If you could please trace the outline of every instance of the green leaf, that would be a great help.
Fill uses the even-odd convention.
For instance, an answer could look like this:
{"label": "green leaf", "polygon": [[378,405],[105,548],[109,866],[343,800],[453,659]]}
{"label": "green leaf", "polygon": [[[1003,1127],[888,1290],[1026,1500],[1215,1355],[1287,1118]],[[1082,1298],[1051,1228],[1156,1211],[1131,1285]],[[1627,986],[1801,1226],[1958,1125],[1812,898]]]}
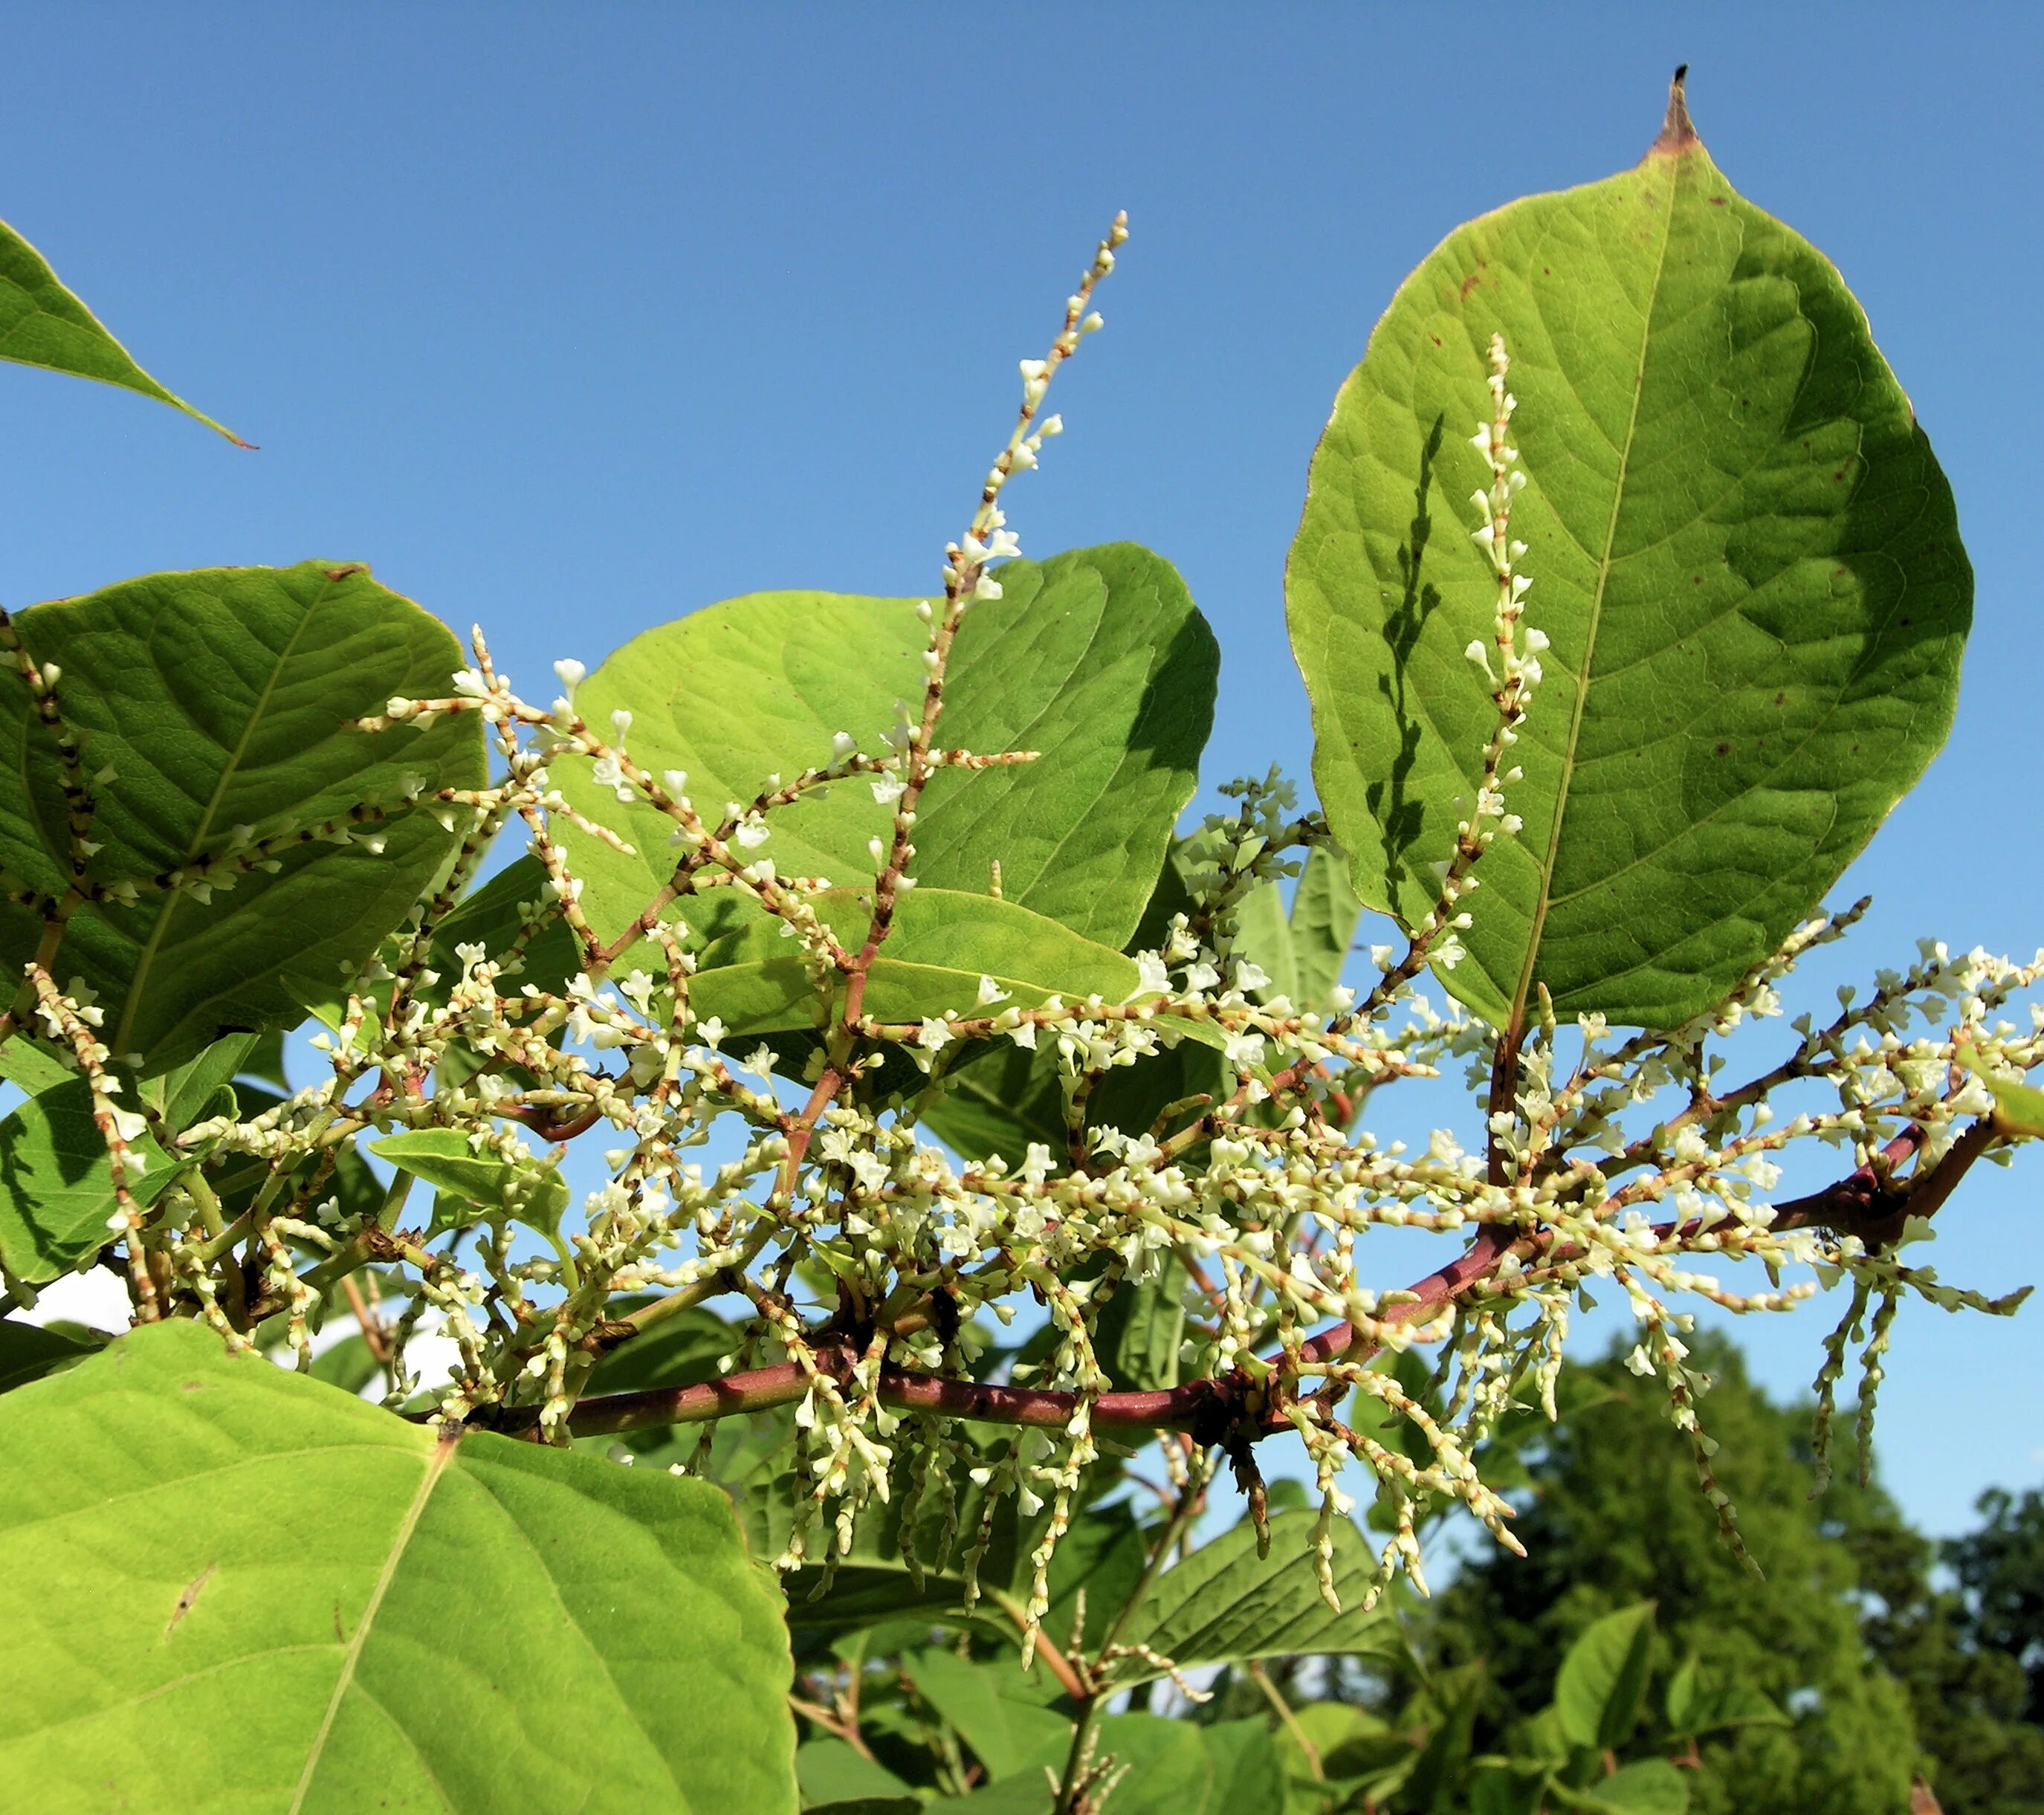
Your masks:
{"label": "green leaf", "polygon": [[[984,1051],[955,1060],[945,1081],[945,1095],[924,1113],[924,1125],[968,1161],[999,1154],[1012,1164],[1020,1164],[1031,1143],[1045,1145],[1061,1167],[1067,1148],[1065,1113],[1068,1088],[1058,1056],[1049,1044],[1032,1052],[1004,1040],[984,1043]],[[1113,1068],[1095,1087],[1085,1103],[1088,1129],[1112,1127],[1132,1136],[1150,1130],[1164,1111],[1191,1098],[1220,1094],[1228,1074],[1221,1056],[1195,1034],[1128,1066]],[[1173,916],[1193,906],[1174,856],[1166,854],[1143,919],[1123,948],[1131,952],[1158,948]],[[1166,1125],[1170,1132],[1195,1112],[1184,1112]]]}
{"label": "green leaf", "polygon": [[909,1786],[893,1772],[859,1752],[843,1739],[830,1736],[807,1740],[797,1748],[794,1763],[805,1810],[855,1805],[859,1802],[896,1798],[906,1794]]}
{"label": "green leaf", "polygon": [[381,1367],[371,1353],[366,1340],[359,1333],[352,1333],[325,1348],[314,1357],[308,1371],[311,1378],[355,1395],[381,1373]]}
{"label": "green leaf", "polygon": [[912,1794],[899,1797],[864,1797],[805,1805],[809,1815],[920,1815],[925,1806],[923,1800]]}
{"label": "green leaf", "polygon": [[79,1076],[75,1064],[67,1063],[54,1048],[45,1046],[17,1032],[0,1046],[0,1079],[18,1087],[26,1096],[33,1097]]}
{"label": "green leaf", "polygon": [[78,1325],[37,1326],[10,1318],[0,1320],[0,1394],[54,1373],[66,1371],[98,1352],[109,1339],[101,1332],[87,1331]]}
{"label": "green leaf", "polygon": [[163,386],[141,368],[83,303],[60,282],[43,256],[13,229],[0,222],[0,358],[124,387],[173,406],[244,448],[250,444]]}
{"label": "green leaf", "polygon": [[[1332,1525],[1335,1584],[1344,1610],[1335,1614],[1320,1597],[1311,1544],[1318,1513],[1302,1511],[1271,1517],[1270,1556],[1258,1560],[1254,1531],[1246,1520],[1165,1572],[1132,1623],[1128,1638],[1169,1658],[1181,1668],[1278,1655],[1389,1652],[1397,1648],[1396,1629],[1387,1611],[1362,1611],[1362,1600],[1376,1574],[1376,1558],[1351,1521],[1337,1518]],[[1127,1685],[1162,1674],[1139,1658],[1116,1666],[1116,1682]]]}
{"label": "green leaf", "polygon": [[1484,857],[1466,959],[1443,983],[1493,1024],[1519,1025],[1540,983],[1561,1012],[1669,1028],[1710,1006],[1816,904],[1941,746],[1951,721],[1973,586],[1948,486],[1840,275],[1812,245],[1735,192],[1692,136],[1675,132],[1632,171],[1583,187],[1515,202],[1457,230],[1404,283],[1342,391],[1317,453],[1286,579],[1291,638],[1313,703],[1317,789],[1364,902],[1415,925],[1429,909],[1496,719],[1488,683],[1462,651],[1491,636],[1496,583],[1468,501],[1490,471],[1468,436],[1487,409],[1487,344],[1504,336],[1526,487],[1513,502],[1510,534],[1527,544],[1528,621],[1552,640],[1513,759],[1526,774],[1506,794],[1525,829]]}
{"label": "green leaf", "polygon": [[1473,1725],[1484,1683],[1485,1667],[1480,1662],[1435,1675],[1423,1698],[1429,1731],[1402,1789],[1401,1801],[1424,1815],[1451,1815],[1459,1801],[1471,1746]]}
{"label": "green leaf", "polygon": [[[335,1811],[411,1805],[478,1814],[510,1808],[792,1811],[790,1662],[776,1590],[745,1553],[728,1503],[714,1487],[480,1432],[445,1438],[252,1356],[229,1357],[205,1327],[179,1321],[144,1327],[68,1373],[0,1398],[0,1525],[11,1563],[0,1589],[8,1645],[0,1661],[0,1782],[36,1785],[44,1807],[179,1812],[200,1806]],[[600,1744],[563,1746],[560,1735],[600,1736]]]}
{"label": "green leaf", "polygon": [[1955,1060],[1981,1079],[1994,1098],[2000,1119],[2009,1125],[2014,1132],[2044,1138],[2044,1092],[2032,1086],[1997,1076],[1988,1069],[1970,1048],[1961,1044],[1954,1050]]}
{"label": "green leaf", "polygon": [[[998,1012],[980,1001],[982,979],[990,976],[1016,1006],[1035,1008],[1054,994],[1076,1002],[1097,994],[1113,1004],[1128,1000],[1138,986],[1139,974],[1132,960],[1011,901],[920,887],[901,901],[890,936],[870,972],[864,1012],[884,1023],[913,1023],[952,1011],[969,1017]],[[714,943],[703,953],[690,996],[698,1017],[721,1020],[729,1037],[824,1026],[832,1004],[817,991],[792,939],[779,938],[780,921],[760,921]],[[816,913],[849,951],[863,944],[872,913],[851,890],[834,890],[814,900]]]}
{"label": "green leaf", "polygon": [[[693,1385],[717,1377],[718,1361],[741,1346],[742,1334],[716,1313],[698,1306],[673,1315],[604,1354],[589,1377],[583,1392],[592,1394]],[[649,1298],[612,1299],[605,1311],[607,1317],[622,1318]]]}
{"label": "green leaf", "polygon": [[[1036,763],[935,776],[918,815],[916,876],[923,886],[985,894],[997,859],[1005,898],[1117,948],[1136,926],[1178,815],[1189,799],[1212,715],[1218,657],[1212,636],[1170,563],[1133,544],[1115,544],[1001,568],[1002,598],[973,606],[960,629],[948,674],[939,742],[981,754],[1036,749]],[[597,727],[619,708],[634,714],[627,749],[647,770],[686,771],[689,794],[713,824],[728,802],[748,803],[778,776],[831,763],[833,735],[847,732],[867,754],[883,754],[897,703],[920,701],[926,633],[914,600],[771,592],[728,601],[643,634],[613,654],[582,686],[577,708]],[[649,807],[624,806],[578,762],[555,764],[555,782],[576,806],[637,847],[633,856],[585,840],[574,851],[586,910],[601,935],[613,937],[647,906],[671,874],[668,821]],[[872,877],[867,840],[890,834],[892,809],[875,802],[869,780],[855,778],[773,814],[765,848],[782,874],[825,877],[849,887]],[[718,890],[678,906],[694,923],[727,932],[747,911],[730,890]]]}
{"label": "green leaf", "polygon": [[1548,1785],[1548,1772],[1544,1767],[1528,1767],[1504,1759],[1481,1759],[1473,1762],[1470,1780],[1470,1815],[1540,1815]]}
{"label": "green leaf", "polygon": [[1635,1760],[1570,1798],[1571,1805],[1601,1815],[1685,1815],[1689,1803],[1689,1790],[1681,1771],[1665,1759]]}
{"label": "green leaf", "polygon": [[1178,1385],[1185,1320],[1182,1294],[1185,1281],[1178,1263],[1168,1257],[1159,1276],[1138,1284],[1123,1280],[1101,1311],[1095,1344],[1109,1378],[1117,1387],[1139,1390],[1168,1389]]}
{"label": "green leaf", "polygon": [[[407,799],[407,787],[479,786],[486,775],[481,724],[474,713],[371,735],[349,728],[395,695],[444,695],[461,654],[447,629],[355,567],[309,562],[296,567],[219,569],[151,576],[22,613],[15,624],[36,659],[60,665],[61,710],[80,748],[97,800],[90,879],[136,886],[136,905],[96,902],[72,917],[56,967],[60,982],[80,975],[104,1007],[103,1038],[117,1057],[142,1055],[148,1073],[165,1071],[228,1034],[294,1026],[394,929],[454,848],[454,836]],[[61,895],[70,876],[63,775],[55,745],[12,673],[0,675],[0,750],[12,779],[0,789],[0,869],[46,895]],[[383,836],[384,849],[314,840],[275,850],[276,872],[216,875],[211,900],[156,887],[158,876],[230,857],[236,843],[316,829],[368,806],[390,814],[364,835]],[[40,914],[11,903],[0,909],[0,961],[17,968],[33,957],[43,932]]]}
{"label": "green leaf", "polygon": [[1199,1728],[1208,1755],[1212,1776],[1204,1815],[1284,1815],[1284,1778],[1278,1746],[1269,1728],[1258,1718],[1217,1722]]}
{"label": "green leaf", "polygon": [[1264,970],[1270,981],[1257,994],[1266,1002],[1282,995],[1296,1008],[1310,1013],[1328,1013],[1363,909],[1350,883],[1346,859],[1326,846],[1315,846],[1306,859],[1289,911],[1279,883],[1267,882],[1252,891],[1237,911],[1236,950]]}
{"label": "green leaf", "polygon": [[[106,1144],[94,1118],[94,1095],[88,1079],[78,1076],[27,1100],[0,1121],[0,1263],[32,1286],[56,1280],[113,1239],[108,1221],[118,1209]],[[165,1188],[179,1168],[145,1131],[128,1145],[144,1170],[129,1182],[130,1194],[144,1208]]]}
{"label": "green leaf", "polygon": [[[367,1144],[369,1152],[494,1216],[507,1216],[545,1233],[555,1231],[570,1198],[567,1182],[555,1167],[509,1160],[493,1151],[476,1152],[460,1130],[436,1128],[407,1131]],[[436,1226],[443,1226],[436,1211]]]}
{"label": "green leaf", "polygon": [[1666,1710],[1669,1728],[1676,1737],[1690,1737],[1742,1725],[1792,1725],[1790,1719],[1762,1690],[1742,1682],[1720,1682],[1702,1677],[1697,1659],[1691,1656],[1675,1674],[1666,1690]]}
{"label": "green leaf", "polygon": [[1070,1734],[1070,1720],[1042,1705],[1012,1659],[974,1663],[943,1650],[911,1652],[902,1658],[902,1667],[924,1701],[955,1730],[984,1765],[990,1779],[997,1781],[1024,1768],[1036,1752],[1056,1746]]}
{"label": "green leaf", "polygon": [[256,1044],[256,1035],[237,1032],[214,1043],[182,1064],[143,1082],[138,1092],[173,1130],[180,1132],[196,1121],[219,1089],[240,1075]]}
{"label": "green leaf", "polygon": [[1564,1655],[1557,1678],[1554,1703],[1564,1736],[1570,1744],[1607,1751],[1623,1745],[1632,1732],[1644,1690],[1654,1637],[1654,1603],[1644,1602],[1600,1618],[1589,1626]]}

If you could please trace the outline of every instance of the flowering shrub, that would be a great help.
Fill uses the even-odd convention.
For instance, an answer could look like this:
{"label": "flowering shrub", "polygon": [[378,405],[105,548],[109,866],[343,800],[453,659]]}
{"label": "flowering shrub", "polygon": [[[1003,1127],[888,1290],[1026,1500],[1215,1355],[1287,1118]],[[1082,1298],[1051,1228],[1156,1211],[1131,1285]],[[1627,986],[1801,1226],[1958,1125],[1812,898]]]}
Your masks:
{"label": "flowering shrub", "polygon": [[[135,1327],[119,1336],[6,1321],[0,1517],[13,1534],[5,1776],[51,1807],[364,1806],[790,1809],[797,1712],[813,1805],[839,1752],[874,1765],[858,1711],[866,1648],[899,1658],[935,1721],[926,1792],[1014,1775],[1044,1808],[1137,1809],[1143,1716],[1102,1717],[1119,1690],[1224,1661],[1382,1647],[1386,1582],[1420,1572],[1418,1521],[1453,1502],[1517,1548],[1485,1448],[1505,1420],[1552,1399],[1573,1304],[1617,1292],[1732,1546],[1684,1300],[1773,1310],[1834,1286],[1850,1300],[1822,1352],[1819,1451],[1855,1348],[1867,1420],[1900,1298],[2008,1310],[1903,1258],[1970,1166],[2040,1132],[2036,965],[1931,946],[1734,1083],[1724,1036],[1775,1015],[1798,957],[1852,925],[1822,898],[1944,738],[1971,594],[1949,490],[1850,293],[1812,248],[1732,191],[1691,131],[1678,83],[1664,133],[1634,171],[1491,214],[1448,238],[1402,287],[1335,404],[1286,578],[1289,629],[1315,714],[1316,812],[1274,774],[1181,840],[1217,682],[1214,640],[1169,563],[1125,544],[1026,561],[1005,508],[1062,425],[1043,407],[1127,237],[1118,218],[1085,269],[928,598],[755,594],[650,631],[543,700],[353,564],[159,575],[0,619],[13,785],[0,799],[0,946],[21,980],[0,1023],[0,1067],[22,1097],[0,1130],[0,1265],[13,1308],[75,1268],[124,1271]],[[172,398],[10,235],[9,356]],[[1377,1091],[1468,1063],[1483,1137],[1409,1152],[1362,1125]],[[1435,1231],[1449,1257],[1409,1286],[1377,1275],[1369,1233]],[[1190,1548],[1192,1519],[1222,1462],[1247,1503],[1241,1529]],[[1267,1441],[1302,1444],[1317,1487],[1293,1508],[1258,1470]],[[1836,1184],[1782,1199],[1783,1156],[1836,1148]],[[980,1694],[1023,1697],[1012,1746],[958,1710]],[[1120,1494],[1137,1445],[1156,1443],[1155,1521]],[[286,1084],[278,1038],[312,1022],[320,1075]],[[1732,1293],[1711,1258],[1765,1262],[1773,1289]],[[1366,908],[1399,929],[1344,982]],[[992,1690],[972,1672],[1005,1644],[1028,1672]],[[1258,1733],[1224,1761],[1255,1808]],[[479,881],[514,826],[524,852]]]}

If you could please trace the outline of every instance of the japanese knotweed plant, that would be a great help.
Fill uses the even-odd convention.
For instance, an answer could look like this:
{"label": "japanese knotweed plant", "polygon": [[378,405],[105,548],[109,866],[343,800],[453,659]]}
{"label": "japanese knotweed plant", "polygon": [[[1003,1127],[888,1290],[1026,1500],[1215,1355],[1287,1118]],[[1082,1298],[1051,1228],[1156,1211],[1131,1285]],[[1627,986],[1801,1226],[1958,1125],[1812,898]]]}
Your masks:
{"label": "japanese knotweed plant", "polygon": [[[352,563],[158,575],[1,618],[0,948],[15,977],[0,1066],[21,1098],[0,1128],[0,1265],[13,1309],[73,1270],[120,1269],[135,1324],[122,1335],[4,1322],[4,1806],[354,1809],[373,1796],[442,1808],[793,1808],[790,1632],[998,1632],[1047,1667],[1045,1807],[1099,1808],[1132,1755],[1099,1716],[1118,1690],[1204,1663],[1383,1644],[1375,1603],[1430,1511],[1456,1502],[1516,1548],[1485,1444],[1508,1413],[1551,1401],[1572,1305],[1619,1293],[1731,1544],[1685,1303],[1773,1311],[1835,1286],[1848,1298],[1819,1371],[1819,1456],[1852,1350],[1870,1409],[1899,1300],[2008,1310],[1902,1258],[1972,1164],[2042,1132],[2038,965],[1934,945],[1734,1068],[1726,1036],[1781,1013],[1788,971],[1858,917],[1821,902],[1949,729],[1971,590],[1949,490],[1850,292],[1819,254],[1731,189],[1692,132],[1678,83],[1665,131],[1636,169],[1461,228],[1402,286],[1335,403],[1287,572],[1288,622],[1314,713],[1316,812],[1273,775],[1179,839],[1215,701],[1216,644],[1171,565],[1129,544],[1024,560],[1005,507],[1062,428],[1044,405],[1127,236],[1119,218],[1087,267],[926,597],[754,594],[652,630],[539,697]],[[0,354],[171,398],[11,233],[0,245]],[[1361,1125],[1381,1090],[1468,1063],[1481,1131],[1411,1150]],[[1247,1528],[1174,1562],[1220,1462],[1247,1496]],[[1268,1440],[1304,1446],[1317,1506],[1271,1514],[1257,1456]],[[1374,1229],[1437,1232],[1448,1257],[1406,1286],[1372,1264]],[[1162,1445],[1156,1525],[1105,1496],[1146,1441]],[[1002,1767],[953,1741],[928,1788],[959,1791]],[[807,1649],[802,1717],[838,1734],[846,1717]],[[1823,1146],[1837,1182],[1784,1198],[1783,1165]],[[318,1075],[286,1085],[279,1036],[312,1023]],[[1761,1261],[1772,1288],[1735,1293],[1712,1269]],[[1351,963],[1366,907],[1397,930]]]}

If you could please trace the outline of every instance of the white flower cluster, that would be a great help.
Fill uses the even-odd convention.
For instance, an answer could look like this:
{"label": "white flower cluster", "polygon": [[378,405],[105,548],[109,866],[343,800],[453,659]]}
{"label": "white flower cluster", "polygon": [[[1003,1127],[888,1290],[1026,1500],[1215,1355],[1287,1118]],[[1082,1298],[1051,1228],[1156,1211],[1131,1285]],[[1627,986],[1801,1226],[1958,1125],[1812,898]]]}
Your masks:
{"label": "white flower cluster", "polygon": [[[375,1335],[389,1405],[420,1411],[413,1340],[431,1332],[457,1357],[432,1409],[564,1441],[580,1431],[777,1413],[790,1419],[795,1461],[782,1562],[835,1568],[867,1517],[893,1517],[913,1567],[959,1563],[971,1594],[1004,1502],[1024,1521],[1034,1582],[1021,1615],[1032,1634],[1048,1605],[1048,1563],[1104,1442],[1174,1432],[1166,1464],[1182,1477],[1218,1445],[1253,1482],[1257,1442],[1296,1432],[1319,1478],[1323,1592],[1335,1599],[1331,1532],[1362,1481],[1392,1509],[1379,1579],[1420,1568],[1416,1526],[1430,1502],[1461,1504],[1508,1545],[1511,1508],[1481,1478],[1483,1445],[1508,1410],[1553,1400],[1571,1307],[1615,1289],[1641,1320],[1635,1367],[1660,1382],[1729,1534],[1733,1513],[1714,1476],[1681,1301],[1772,1310],[1834,1283],[1851,1293],[1818,1380],[1825,1425],[1849,1343],[1859,1342],[1869,1412],[1898,1299],[2006,1310],[1900,1261],[1885,1224],[1936,1206],[1965,1163],[2015,1137],[1988,1086],[2044,1062],[2044,1013],[2002,1017],[2044,969],[1932,945],[1825,1026],[1797,1020],[1792,1049],[1736,1087],[1723,1077],[1726,1036],[1781,1014],[1783,979],[1858,913],[1813,918],[1708,1013],[1681,1029],[1617,1037],[1594,1017],[1565,1028],[1543,1000],[1474,1152],[1443,1129],[1420,1152],[1357,1128],[1358,1104],[1460,1055],[1487,1079],[1498,1055],[1491,1031],[1435,1012],[1415,987],[1428,963],[1450,964],[1483,852],[1516,832],[1508,756],[1541,671],[1510,514],[1520,479],[1502,344],[1493,346],[1481,543],[1498,580],[1493,639],[1471,648],[1497,709],[1477,799],[1441,868],[1439,897],[1403,948],[1375,948],[1371,985],[1310,1013],[1283,998],[1237,943],[1237,910],[1327,833],[1277,776],[1239,785],[1191,847],[1188,906],[1139,958],[1127,999],[1036,1000],[989,975],[968,1006],[889,1024],[863,1006],[863,969],[816,910],[826,879],[783,875],[761,851],[778,812],[848,775],[887,786],[893,833],[874,840],[874,938],[909,883],[919,792],[937,767],[1010,759],[943,751],[933,739],[951,633],[994,559],[1016,552],[994,504],[1008,475],[1032,461],[1042,387],[1091,325],[1090,286],[1112,264],[1116,223],[1039,371],[1025,368],[1024,413],[930,613],[931,691],[875,757],[841,733],[814,767],[705,818],[678,771],[655,777],[628,755],[628,717],[594,732],[574,706],[581,664],[557,664],[562,694],[544,709],[520,700],[482,644],[444,699],[390,702],[390,721],[480,710],[498,739],[502,780],[436,802],[462,834],[453,869],[352,990],[325,1048],[330,1073],[263,1113],[186,1132],[191,1162],[146,1212],[125,1191],[141,1122],[121,1106],[85,993],[34,975],[43,1025],[87,1072],[113,1166],[139,1306],[203,1316],[236,1344],[277,1318],[302,1362],[322,1318],[352,1313]],[[731,891],[792,942],[825,1010],[820,1036],[724,1021],[698,1009],[703,952],[666,902],[707,886]],[[612,944],[590,925],[564,835],[621,842],[567,807],[548,771],[565,759],[667,818],[678,850],[672,889]],[[714,1301],[732,1306],[736,1348],[720,1380],[614,1413],[586,1388],[603,1355]],[[963,1163],[928,1135],[927,1118],[989,1055],[1039,1067],[1064,1124],[1008,1154]],[[447,1130],[490,1187],[459,1213],[406,1221],[407,1172],[383,1195],[336,1189],[346,1143],[392,1130]],[[444,948],[434,936],[500,826],[527,825],[546,883],[502,936]],[[1119,1294],[1175,1294],[1184,1317],[1178,1389],[1128,1390],[1101,1321]],[[1369,1235],[1381,1227],[1445,1235],[1450,1264],[1409,1289],[1370,1274]],[[1097,1113],[1116,1075],[1181,1063],[1199,1082],[1133,1127]],[[1778,1199],[1785,1154],[1829,1146],[1861,1182],[1822,1202]],[[563,1217],[555,1167],[585,1134],[603,1156],[604,1181]],[[1748,1258],[1802,1276],[1767,1294],[1737,1295],[1704,1268]],[[987,1377],[990,1344],[1024,1305],[1044,1320],[1033,1352]],[[559,924],[578,967],[557,985],[524,975],[537,940]],[[231,1209],[208,1182],[257,1159],[264,1182]],[[1411,1390],[1383,1364],[1415,1348],[1438,1358],[1426,1391]]]}

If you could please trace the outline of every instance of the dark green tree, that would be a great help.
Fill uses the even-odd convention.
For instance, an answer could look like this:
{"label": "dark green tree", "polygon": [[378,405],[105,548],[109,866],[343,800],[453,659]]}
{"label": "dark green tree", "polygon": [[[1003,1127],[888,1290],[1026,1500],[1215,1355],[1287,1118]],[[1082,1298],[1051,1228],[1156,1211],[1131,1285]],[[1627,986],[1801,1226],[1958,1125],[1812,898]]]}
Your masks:
{"label": "dark green tree", "polygon": [[2044,1725],[2044,1494],[2033,1488],[2018,1498],[2000,1488],[1984,1494],[1976,1507],[1985,1521],[1981,1530],[1943,1546],[1944,1560],[1955,1571],[1965,1594],[1967,1634],[1980,1648],[2005,1655],[2018,1664],[2026,1674],[2025,1719]]}
{"label": "dark green tree", "polygon": [[1795,1717],[1790,1728],[1750,1727],[1700,1744],[1691,1808],[1727,1815],[1873,1815],[1908,1809],[1911,1776],[1920,1765],[1919,1722],[1905,1687],[1875,1657],[1863,1632],[1862,1548],[1875,1541],[1894,1554],[1904,1528],[1885,1494],[1854,1485],[1848,1457],[1823,1499],[1812,1502],[1807,1413],[1776,1407],[1749,1380],[1739,1352],[1723,1339],[1699,1334],[1694,1361],[1716,1379],[1701,1408],[1705,1427],[1722,1447],[1716,1463],[1763,1583],[1729,1551],[1697,1487],[1688,1441],[1669,1424],[1666,1398],[1651,1382],[1634,1379],[1617,1353],[1565,1377],[1564,1417],[1550,1436],[1527,1453],[1532,1485],[1519,1528],[1529,1557],[1480,1556],[1442,1596],[1427,1642],[1444,1661],[1486,1660],[1491,1690],[1478,1721],[1477,1747],[1507,1745],[1514,1721],[1548,1701],[1559,1655],[1593,1620],[1645,1598],[1659,1605],[1656,1687],[1689,1655],[1713,1677],[1758,1688]]}

